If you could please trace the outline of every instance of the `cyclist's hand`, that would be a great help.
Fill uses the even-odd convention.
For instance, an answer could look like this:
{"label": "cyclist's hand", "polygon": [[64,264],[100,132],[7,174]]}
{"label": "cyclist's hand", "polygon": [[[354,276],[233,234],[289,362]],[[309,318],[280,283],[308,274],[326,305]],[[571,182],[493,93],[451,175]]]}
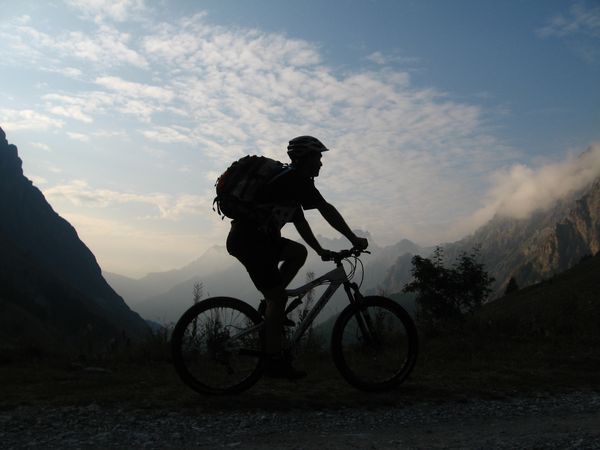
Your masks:
{"label": "cyclist's hand", "polygon": [[335,253],[335,252],[328,250],[323,249],[318,253],[322,260],[324,261],[328,261],[332,260]]}
{"label": "cyclist's hand", "polygon": [[365,250],[368,246],[368,241],[366,238],[356,237],[352,240],[353,247],[359,250]]}

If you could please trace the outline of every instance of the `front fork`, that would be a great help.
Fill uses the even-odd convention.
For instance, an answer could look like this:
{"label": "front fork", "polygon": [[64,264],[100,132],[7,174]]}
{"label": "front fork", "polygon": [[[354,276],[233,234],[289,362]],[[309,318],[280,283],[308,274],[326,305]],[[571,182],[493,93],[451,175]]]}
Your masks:
{"label": "front fork", "polygon": [[356,311],[355,315],[358,325],[366,344],[377,344],[378,341],[376,331],[372,320],[366,308],[360,308],[364,303],[364,297],[360,292],[357,284],[353,282],[344,282],[344,288],[352,305],[353,305]]}

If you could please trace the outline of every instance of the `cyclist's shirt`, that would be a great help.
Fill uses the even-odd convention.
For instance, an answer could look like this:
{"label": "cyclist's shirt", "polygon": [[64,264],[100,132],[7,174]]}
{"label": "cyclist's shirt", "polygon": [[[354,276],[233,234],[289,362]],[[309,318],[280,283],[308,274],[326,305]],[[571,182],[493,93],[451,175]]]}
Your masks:
{"label": "cyclist's shirt", "polygon": [[297,172],[292,169],[279,177],[267,186],[259,195],[257,200],[261,203],[271,204],[270,208],[272,212],[267,223],[261,224],[249,221],[234,220],[227,241],[227,248],[228,252],[242,262],[257,288],[262,291],[280,285],[282,281],[278,266],[283,248],[288,244],[288,240],[281,236],[281,229],[285,223],[303,218],[303,210],[316,209],[326,201],[315,186],[313,179],[299,176]]}
{"label": "cyclist's shirt", "polygon": [[261,203],[273,205],[269,225],[278,233],[285,223],[292,222],[303,217],[302,210],[308,210],[317,208],[326,202],[314,184],[314,179],[300,176],[296,170],[292,169],[265,186],[263,190],[258,197],[258,203]]}

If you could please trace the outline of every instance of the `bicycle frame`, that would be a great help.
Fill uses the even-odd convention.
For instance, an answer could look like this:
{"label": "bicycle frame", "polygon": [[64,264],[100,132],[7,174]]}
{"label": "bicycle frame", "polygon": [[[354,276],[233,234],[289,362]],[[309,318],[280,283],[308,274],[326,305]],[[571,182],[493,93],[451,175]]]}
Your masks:
{"label": "bicycle frame", "polygon": [[341,264],[333,270],[313,280],[298,288],[286,290],[287,298],[302,297],[312,289],[319,286],[329,283],[328,288],[320,297],[304,319],[298,326],[290,340],[290,347],[294,347],[316,317],[322,310],[337,290],[342,284],[349,283],[344,267]]}
{"label": "bicycle frame", "polygon": [[[288,298],[301,298],[313,288],[329,283],[329,286],[317,301],[304,319],[298,326],[290,340],[289,350],[295,346],[309,327],[313,321],[326,305],[340,286],[343,284],[350,303],[358,302],[362,297],[355,282],[349,282],[348,276],[342,263],[340,262],[335,269],[295,289],[289,289],[285,291]],[[260,324],[246,329],[230,338],[233,341],[253,332],[257,329],[264,326],[264,321]]]}

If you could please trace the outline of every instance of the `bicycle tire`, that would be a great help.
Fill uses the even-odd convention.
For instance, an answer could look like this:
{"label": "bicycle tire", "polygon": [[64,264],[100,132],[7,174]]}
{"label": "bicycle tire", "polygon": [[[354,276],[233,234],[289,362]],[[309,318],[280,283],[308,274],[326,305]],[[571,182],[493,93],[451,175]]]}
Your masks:
{"label": "bicycle tire", "polygon": [[[259,380],[263,371],[263,342],[260,324],[263,320],[255,309],[243,301],[228,297],[213,297],[195,304],[186,311],[176,324],[171,337],[171,347],[174,367],[181,380],[192,389],[200,393],[217,395],[238,393],[249,388]],[[241,337],[245,329],[254,330]]]}
{"label": "bicycle tire", "polygon": [[[418,355],[418,336],[415,324],[411,317],[399,304],[388,298],[376,296],[367,296],[358,304],[351,304],[342,311],[335,323],[332,333],[331,349],[334,362],[344,379],[356,388],[367,391],[381,391],[391,389],[405,380],[413,369]],[[366,339],[359,322],[362,318],[363,323],[369,322],[368,328],[373,335]]]}

